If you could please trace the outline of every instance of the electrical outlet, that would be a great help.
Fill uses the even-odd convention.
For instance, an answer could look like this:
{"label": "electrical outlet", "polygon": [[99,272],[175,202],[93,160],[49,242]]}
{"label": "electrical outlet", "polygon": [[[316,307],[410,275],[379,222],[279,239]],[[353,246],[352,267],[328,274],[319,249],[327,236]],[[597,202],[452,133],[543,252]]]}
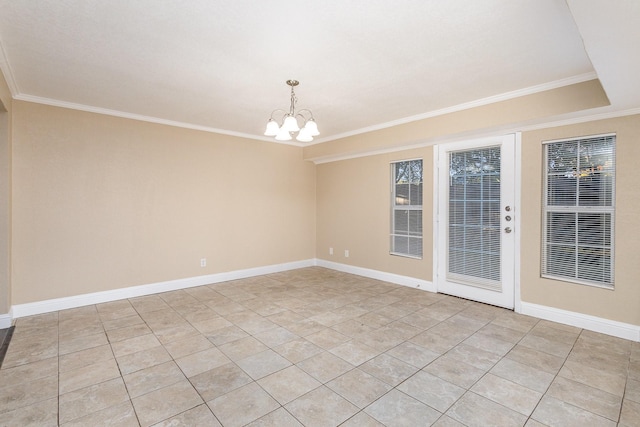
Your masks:
{"label": "electrical outlet", "polygon": [[207,258],[202,258],[200,261],[200,266],[202,267],[206,267],[207,260],[205,259]]}
{"label": "electrical outlet", "polygon": [[345,258],[348,258],[349,256],[349,250],[345,250],[344,253]]}
{"label": "electrical outlet", "polygon": [[331,246],[329,249],[329,255],[333,255],[333,249]]}

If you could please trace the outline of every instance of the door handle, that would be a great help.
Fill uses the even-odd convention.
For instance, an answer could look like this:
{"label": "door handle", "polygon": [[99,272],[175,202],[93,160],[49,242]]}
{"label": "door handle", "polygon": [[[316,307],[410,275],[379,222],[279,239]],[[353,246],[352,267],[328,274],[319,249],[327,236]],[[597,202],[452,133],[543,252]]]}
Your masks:
{"label": "door handle", "polygon": [[509,227],[505,227],[505,230],[504,228],[505,233],[511,233],[512,231],[513,230]]}

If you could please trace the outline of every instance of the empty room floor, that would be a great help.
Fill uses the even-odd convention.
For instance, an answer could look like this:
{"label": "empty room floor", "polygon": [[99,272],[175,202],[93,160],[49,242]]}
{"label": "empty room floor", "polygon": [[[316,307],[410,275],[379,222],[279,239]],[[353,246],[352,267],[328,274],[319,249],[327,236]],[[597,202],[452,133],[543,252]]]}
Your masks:
{"label": "empty room floor", "polygon": [[522,315],[491,306],[316,267],[169,292],[17,319],[13,336],[0,373],[0,426],[139,426],[429,426],[640,426],[640,343],[633,342]]}

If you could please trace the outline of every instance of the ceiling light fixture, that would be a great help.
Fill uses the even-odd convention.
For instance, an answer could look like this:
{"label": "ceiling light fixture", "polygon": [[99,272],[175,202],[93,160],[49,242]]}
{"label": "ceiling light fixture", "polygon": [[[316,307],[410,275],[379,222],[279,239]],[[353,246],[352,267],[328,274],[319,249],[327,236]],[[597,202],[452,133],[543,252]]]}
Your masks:
{"label": "ceiling light fixture", "polygon": [[[282,109],[277,109],[272,112],[264,134],[266,136],[274,136],[277,141],[288,141],[292,139],[292,134],[297,133],[296,140],[302,142],[309,142],[313,140],[313,137],[319,135],[317,125],[313,117],[313,113],[307,109],[303,109],[296,112],[295,107],[297,100],[294,91],[294,87],[300,83],[296,80],[287,80],[285,83],[291,87],[291,96],[289,112]],[[280,126],[274,118],[274,115],[280,112],[284,114]],[[301,129],[298,123],[298,118],[301,118],[303,125]]]}

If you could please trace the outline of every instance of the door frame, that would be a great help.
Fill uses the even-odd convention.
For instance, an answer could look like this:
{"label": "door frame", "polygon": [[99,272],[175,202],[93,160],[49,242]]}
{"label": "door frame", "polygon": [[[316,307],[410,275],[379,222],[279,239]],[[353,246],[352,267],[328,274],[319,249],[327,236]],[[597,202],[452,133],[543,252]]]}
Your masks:
{"label": "door frame", "polygon": [[[514,197],[513,204],[514,212],[517,212],[517,223],[514,229],[514,257],[513,261],[514,267],[514,312],[518,313],[522,313],[521,288],[520,284],[521,272],[521,226],[522,222],[521,209],[521,181],[522,183],[521,170],[522,154],[521,147],[521,132],[514,132]],[[433,255],[432,276],[432,282],[437,293],[439,275],[446,275],[446,272],[439,271],[440,260],[439,249],[439,241],[440,237],[439,232],[439,195],[440,189],[439,174],[439,151],[441,145],[453,145],[456,143],[481,142],[486,140],[488,144],[497,137],[502,137],[510,134],[489,137],[485,136],[479,137],[472,137],[444,142],[433,146],[433,212],[432,216],[433,220],[432,229],[433,233],[432,250]]]}

